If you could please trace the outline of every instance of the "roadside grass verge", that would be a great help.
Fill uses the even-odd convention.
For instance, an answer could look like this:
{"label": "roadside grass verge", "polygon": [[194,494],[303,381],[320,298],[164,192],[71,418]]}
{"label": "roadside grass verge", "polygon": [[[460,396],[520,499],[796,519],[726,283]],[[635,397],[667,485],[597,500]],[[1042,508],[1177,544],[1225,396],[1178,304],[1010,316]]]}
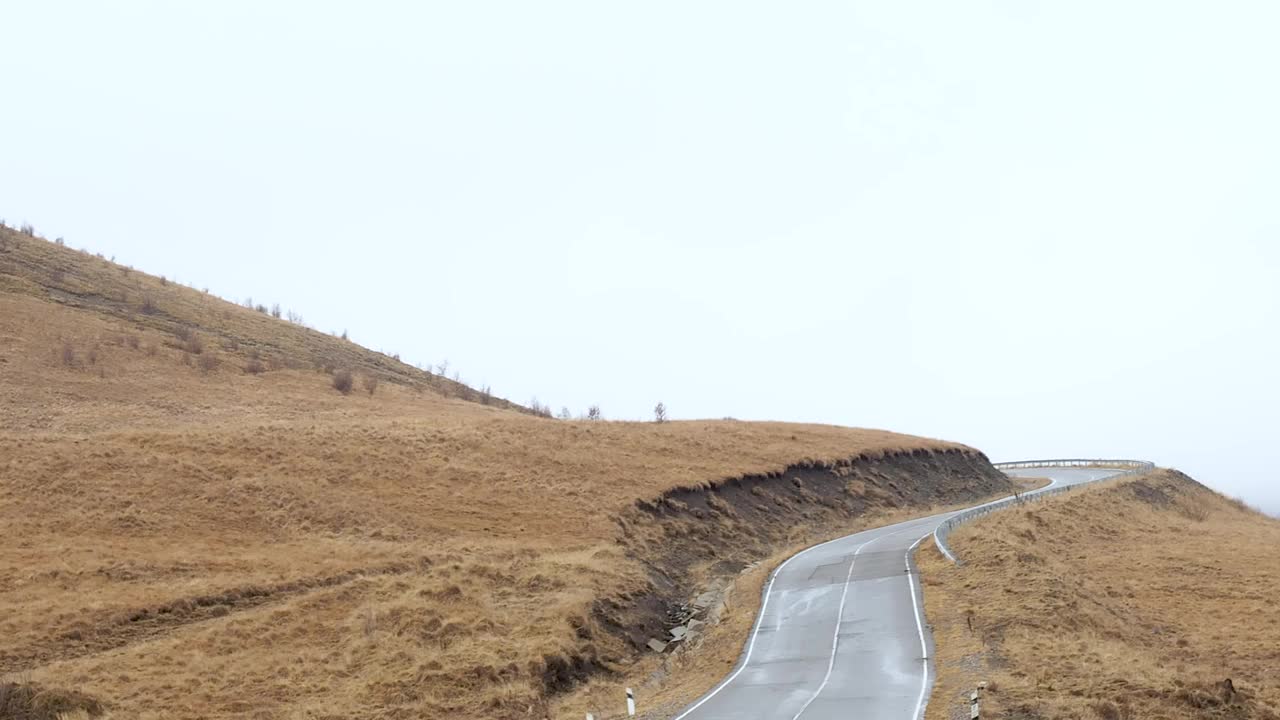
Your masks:
{"label": "roadside grass verge", "polygon": [[977,520],[954,531],[950,542],[966,563],[956,568],[928,544],[919,550],[927,616],[935,634],[939,675],[927,713],[931,720],[950,719],[967,706],[967,695],[980,680],[991,685],[983,700],[983,717],[1123,720],[1129,718],[1276,718],[1280,702],[1280,569],[1280,523],[1208,489],[1177,471],[1160,470],[1146,475],[1111,481]]}

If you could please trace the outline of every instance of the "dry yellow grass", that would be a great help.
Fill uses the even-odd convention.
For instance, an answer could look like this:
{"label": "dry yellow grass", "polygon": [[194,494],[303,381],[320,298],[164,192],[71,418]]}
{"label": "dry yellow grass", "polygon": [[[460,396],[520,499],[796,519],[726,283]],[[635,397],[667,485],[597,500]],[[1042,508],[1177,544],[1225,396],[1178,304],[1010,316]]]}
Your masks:
{"label": "dry yellow grass", "polygon": [[[649,570],[619,538],[620,515],[677,487],[696,487],[744,475],[775,473],[798,463],[832,463],[899,452],[962,451],[962,446],[885,432],[812,425],[726,422],[618,423],[549,421],[480,398],[475,393],[363,348],[53,244],[0,229],[0,538],[0,676],[87,695],[116,717],[446,717],[525,718],[547,712],[547,691],[594,671],[622,672],[637,659],[627,645],[598,624],[601,599],[630,597],[650,584]],[[328,368],[374,374],[383,380],[373,394],[336,392]]]}
{"label": "dry yellow grass", "polygon": [[967,564],[955,568],[930,547],[920,550],[927,613],[937,638],[940,676],[927,717],[952,719],[966,704],[960,699],[980,680],[990,681],[994,691],[985,694],[983,717],[1126,720],[1130,718],[1277,718],[1280,705],[1280,566],[1280,523],[1220,496],[1179,473],[1163,470],[1141,477],[1115,481],[978,520],[952,534],[952,545]]}

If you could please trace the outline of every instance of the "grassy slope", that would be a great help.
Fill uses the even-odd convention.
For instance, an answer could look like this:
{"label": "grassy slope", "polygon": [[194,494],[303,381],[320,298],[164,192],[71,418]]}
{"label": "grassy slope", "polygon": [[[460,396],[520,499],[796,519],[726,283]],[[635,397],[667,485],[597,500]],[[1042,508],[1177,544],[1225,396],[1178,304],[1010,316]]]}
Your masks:
{"label": "grassy slope", "polygon": [[239,372],[255,357],[268,369],[351,370],[356,374],[473,401],[483,400],[495,406],[522,409],[502,399],[482,397],[481,393],[453,380],[419,370],[392,357],[328,334],[276,318],[265,312],[244,307],[176,283],[0,226],[0,292],[10,297],[29,297],[87,311],[105,321],[118,323],[121,334],[114,337],[70,337],[78,361],[84,364],[93,343],[124,343],[134,335],[169,354],[177,354],[191,342],[178,336],[185,329],[194,329],[205,351],[199,354],[225,362],[224,371]]}
{"label": "grassy slope", "polygon": [[[0,538],[0,674],[20,674],[46,686],[76,689],[101,700],[118,717],[363,717],[384,716],[519,717],[540,704],[546,667],[594,642],[602,659],[626,660],[598,633],[584,631],[593,601],[644,583],[643,569],[616,545],[615,513],[665,491],[747,474],[774,472],[804,460],[826,462],[905,449],[947,449],[955,445],[879,431],[775,423],[685,422],[664,424],[563,422],[536,418],[497,402],[481,405],[473,392],[363,348],[65,248],[0,228]],[[384,379],[373,395],[335,393],[327,368],[349,367]],[[270,369],[260,375],[243,371],[256,354]],[[203,339],[201,354],[178,336],[190,330]],[[217,367],[201,369],[200,356],[217,356]]]}
{"label": "grassy slope", "polygon": [[[920,552],[928,615],[938,641],[940,680],[929,708],[929,718],[954,718],[962,695],[984,678],[996,690],[986,695],[984,717],[1104,719],[1151,718],[1276,718],[1280,705],[1280,625],[1275,622],[1280,605],[1280,523],[1218,495],[1181,474],[1163,470],[1150,475],[1108,483],[974,522],[953,534],[953,545],[967,564],[954,568],[930,548]],[[1230,678],[1234,694],[1222,683]]]}

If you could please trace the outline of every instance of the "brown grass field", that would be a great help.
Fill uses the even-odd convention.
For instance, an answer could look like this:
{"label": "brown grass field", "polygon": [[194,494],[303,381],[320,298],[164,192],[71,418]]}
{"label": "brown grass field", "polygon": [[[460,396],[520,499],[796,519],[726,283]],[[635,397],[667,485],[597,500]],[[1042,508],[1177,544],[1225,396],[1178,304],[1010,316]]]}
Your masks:
{"label": "brown grass field", "polygon": [[981,680],[991,683],[983,698],[983,717],[1100,720],[1215,718],[1275,720],[1280,709],[1280,523],[1216,493],[1175,471],[1161,470],[1148,475],[1117,480],[983,518],[954,532],[952,545],[966,564],[955,568],[929,546],[919,550],[928,617],[935,630],[940,678],[927,713],[931,720],[968,717],[967,695]]}
{"label": "brown grass field", "polygon": [[[963,446],[880,431],[798,424],[695,421],[658,424],[550,420],[357,345],[10,229],[0,228],[0,552],[0,716],[50,718],[66,713],[117,718],[369,718],[373,717],[534,718],[552,714],[556,697],[587,677],[623,678],[642,658],[601,620],[601,601],[629,602],[652,589],[653,567],[619,536],[620,516],[677,488],[699,488],[731,478],[915,452],[914,458],[948,452],[986,461]],[[864,508],[906,513],[901,496],[873,487],[858,497]],[[793,543],[830,527],[805,528],[809,512],[798,505]],[[334,377],[346,369],[356,380],[350,395],[335,390]],[[972,484],[955,498],[995,489]],[[360,381],[367,376],[380,381],[370,394]]]}

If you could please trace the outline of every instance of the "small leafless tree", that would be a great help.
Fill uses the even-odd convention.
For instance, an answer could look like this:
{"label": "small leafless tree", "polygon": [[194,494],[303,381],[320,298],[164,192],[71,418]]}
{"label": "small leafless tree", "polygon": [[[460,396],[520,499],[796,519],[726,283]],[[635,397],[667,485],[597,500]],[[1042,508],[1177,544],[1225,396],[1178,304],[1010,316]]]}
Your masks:
{"label": "small leafless tree", "polygon": [[570,410],[567,406],[562,406],[562,407],[558,415],[559,419],[564,420],[572,420],[572,414]]}
{"label": "small leafless tree", "polygon": [[588,408],[587,415],[587,420],[597,421],[602,419],[602,415],[601,410],[598,404],[593,404]]}
{"label": "small leafless tree", "polygon": [[274,303],[271,308],[271,314],[273,318],[280,319],[282,316],[282,311],[281,307],[278,303]]}
{"label": "small leafless tree", "polygon": [[654,409],[654,423],[663,423],[667,421],[667,411],[664,403],[658,402]]}
{"label": "small leafless tree", "polygon": [[303,325],[303,318],[300,313],[298,313],[292,310],[288,310],[286,317],[289,322],[298,325]]}

